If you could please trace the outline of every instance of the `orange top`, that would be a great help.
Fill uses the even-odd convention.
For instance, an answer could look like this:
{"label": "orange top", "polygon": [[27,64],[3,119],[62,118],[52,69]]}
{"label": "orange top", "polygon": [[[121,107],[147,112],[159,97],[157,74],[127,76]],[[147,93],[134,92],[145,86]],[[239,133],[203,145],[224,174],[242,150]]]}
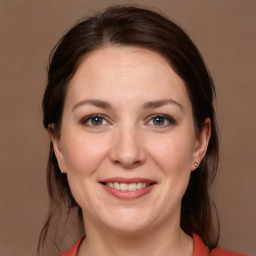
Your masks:
{"label": "orange top", "polygon": [[[193,256],[248,256],[250,255],[236,253],[228,251],[229,250],[219,249],[215,249],[209,252],[204,244],[202,240],[198,235],[194,234],[193,233],[194,247],[193,252]],[[78,249],[84,237],[82,237],[73,247],[64,253],[58,256],[77,256]]]}

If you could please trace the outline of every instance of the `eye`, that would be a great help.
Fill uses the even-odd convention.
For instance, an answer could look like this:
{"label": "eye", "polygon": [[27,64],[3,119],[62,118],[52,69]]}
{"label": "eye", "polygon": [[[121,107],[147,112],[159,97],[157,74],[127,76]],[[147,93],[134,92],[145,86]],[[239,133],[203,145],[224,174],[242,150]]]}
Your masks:
{"label": "eye", "polygon": [[153,114],[155,115],[151,115],[150,118],[149,125],[165,127],[173,124],[176,124],[176,121],[170,116],[162,114]]}
{"label": "eye", "polygon": [[90,115],[84,118],[81,122],[83,125],[90,126],[102,126],[107,124],[108,123],[104,117],[102,115],[98,114],[92,114],[94,115]]}

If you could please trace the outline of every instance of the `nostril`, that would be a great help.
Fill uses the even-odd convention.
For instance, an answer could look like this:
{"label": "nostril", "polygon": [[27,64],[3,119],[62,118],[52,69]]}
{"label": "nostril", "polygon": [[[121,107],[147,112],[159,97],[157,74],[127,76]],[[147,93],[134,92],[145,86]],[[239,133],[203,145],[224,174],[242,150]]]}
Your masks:
{"label": "nostril", "polygon": [[120,141],[117,143],[113,143],[112,148],[109,155],[111,160],[115,165],[119,165],[124,167],[127,168],[133,168],[140,165],[145,161],[145,157],[146,155],[143,148],[138,145],[142,145],[141,144],[137,145],[126,142],[127,143]]}
{"label": "nostril", "polygon": [[134,168],[142,164],[142,161],[127,162],[121,162],[117,161],[116,160],[117,164],[121,165],[125,168],[129,169]]}

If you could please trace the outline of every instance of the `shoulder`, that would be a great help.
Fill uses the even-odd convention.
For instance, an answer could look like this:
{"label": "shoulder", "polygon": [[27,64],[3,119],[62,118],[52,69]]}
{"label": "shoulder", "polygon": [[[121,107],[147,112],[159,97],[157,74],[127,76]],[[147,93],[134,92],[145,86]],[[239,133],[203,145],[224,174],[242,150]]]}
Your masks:
{"label": "shoulder", "polygon": [[198,235],[194,234],[193,233],[194,247],[194,251],[193,256],[250,256],[246,254],[243,254],[237,253],[222,249],[217,248],[212,250],[213,251],[208,251],[207,247],[205,245],[202,240]]}
{"label": "shoulder", "polygon": [[222,249],[215,249],[210,252],[210,256],[248,256],[247,254],[243,254],[237,253]]}
{"label": "shoulder", "polygon": [[248,256],[247,254],[243,254],[237,253],[222,249],[215,249],[210,252],[210,256]]}
{"label": "shoulder", "polygon": [[85,237],[83,237],[79,239],[74,246],[69,249],[69,250],[65,252],[58,256],[77,256],[78,249],[81,243],[84,238]]}

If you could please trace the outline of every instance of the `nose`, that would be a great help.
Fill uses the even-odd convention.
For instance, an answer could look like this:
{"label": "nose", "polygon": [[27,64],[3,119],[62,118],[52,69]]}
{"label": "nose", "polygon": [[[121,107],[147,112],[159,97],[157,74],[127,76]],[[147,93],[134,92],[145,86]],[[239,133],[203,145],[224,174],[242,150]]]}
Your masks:
{"label": "nose", "polygon": [[113,141],[110,153],[110,158],[112,162],[116,165],[120,165],[124,168],[129,169],[136,167],[144,163],[146,159],[146,153],[143,144],[143,140],[141,134],[137,131],[135,127],[130,127],[126,126],[128,127],[119,128],[113,135]]}

